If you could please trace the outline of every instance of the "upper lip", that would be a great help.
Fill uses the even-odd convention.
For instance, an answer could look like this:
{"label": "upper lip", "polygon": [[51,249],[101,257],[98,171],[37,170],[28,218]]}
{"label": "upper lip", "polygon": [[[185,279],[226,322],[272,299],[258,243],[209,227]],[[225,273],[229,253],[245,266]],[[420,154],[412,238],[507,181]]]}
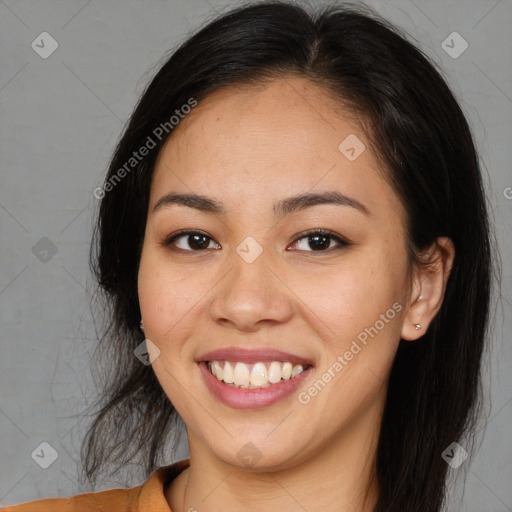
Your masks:
{"label": "upper lip", "polygon": [[226,360],[232,362],[242,362],[252,364],[259,362],[272,361],[282,361],[289,362],[293,364],[312,365],[312,361],[307,358],[286,352],[269,348],[251,349],[236,347],[228,347],[217,349],[203,354],[197,358],[197,362],[218,360]]}

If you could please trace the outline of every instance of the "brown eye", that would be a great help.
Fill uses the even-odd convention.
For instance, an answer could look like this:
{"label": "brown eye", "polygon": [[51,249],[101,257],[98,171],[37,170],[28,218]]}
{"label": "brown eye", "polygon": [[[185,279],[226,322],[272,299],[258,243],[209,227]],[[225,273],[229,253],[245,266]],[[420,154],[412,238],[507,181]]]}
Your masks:
{"label": "brown eye", "polygon": [[[302,247],[298,247],[298,250],[309,252],[327,252],[331,249],[337,249],[351,244],[331,231],[319,229],[301,233],[294,243],[295,246],[302,240],[306,240],[306,243],[302,243]],[[330,243],[335,242],[334,248]]]}
{"label": "brown eye", "polygon": [[[204,233],[197,231],[182,231],[171,236],[165,240],[164,245],[179,250],[191,252],[198,252],[209,248],[211,242],[213,242],[213,239]],[[217,244],[213,248],[221,247]]]}

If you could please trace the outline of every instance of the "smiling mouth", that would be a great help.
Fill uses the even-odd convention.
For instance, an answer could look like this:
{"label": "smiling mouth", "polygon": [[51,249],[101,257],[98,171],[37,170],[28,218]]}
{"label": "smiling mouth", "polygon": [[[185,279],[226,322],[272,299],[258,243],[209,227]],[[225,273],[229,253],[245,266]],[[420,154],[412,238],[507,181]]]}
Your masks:
{"label": "smiling mouth", "polygon": [[213,360],[211,361],[205,361],[207,367],[211,374],[220,381],[234,388],[253,389],[266,388],[287,380],[291,380],[298,376],[312,366],[308,364],[294,364],[286,361],[282,362],[278,361],[259,362],[252,364],[247,364],[239,361],[235,362]]}

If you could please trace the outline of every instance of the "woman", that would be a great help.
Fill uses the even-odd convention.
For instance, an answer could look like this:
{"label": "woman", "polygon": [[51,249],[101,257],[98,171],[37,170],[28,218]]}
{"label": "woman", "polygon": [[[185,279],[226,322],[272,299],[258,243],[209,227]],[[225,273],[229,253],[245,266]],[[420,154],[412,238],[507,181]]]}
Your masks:
{"label": "woman", "polygon": [[[105,336],[114,370],[100,409],[83,444],[85,474],[93,483],[107,463],[122,466],[141,460],[150,478],[139,487],[29,503],[4,510],[214,511],[218,510],[343,511],[441,511],[450,459],[464,460],[478,402],[479,371],[488,322],[492,257],[485,199],[476,151],[466,119],[445,82],[426,58],[390,25],[369,12],[339,7],[312,14],[290,3],[268,2],[234,10],[208,24],[173,53],[144,93],[115,152],[104,186],[94,194],[102,198],[91,262],[110,306],[111,322]],[[160,468],[158,462],[181,417],[186,427],[191,458]]]}

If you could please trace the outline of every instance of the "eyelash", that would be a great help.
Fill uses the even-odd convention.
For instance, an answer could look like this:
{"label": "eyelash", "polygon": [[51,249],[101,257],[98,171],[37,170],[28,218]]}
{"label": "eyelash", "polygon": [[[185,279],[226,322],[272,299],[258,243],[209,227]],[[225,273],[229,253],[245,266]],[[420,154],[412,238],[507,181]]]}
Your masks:
{"label": "eyelash", "polygon": [[[325,236],[339,243],[339,246],[325,250],[312,251],[303,251],[306,252],[313,252],[326,253],[341,249],[352,245],[349,241],[329,230],[323,229],[312,229],[299,233],[293,243],[294,244],[303,239],[315,236]],[[195,250],[188,250],[170,247],[176,240],[187,235],[201,235],[211,240],[214,240],[210,236],[203,232],[195,230],[182,230],[166,238],[163,242],[163,246],[167,247],[171,250],[178,252],[203,252],[207,249]]]}

